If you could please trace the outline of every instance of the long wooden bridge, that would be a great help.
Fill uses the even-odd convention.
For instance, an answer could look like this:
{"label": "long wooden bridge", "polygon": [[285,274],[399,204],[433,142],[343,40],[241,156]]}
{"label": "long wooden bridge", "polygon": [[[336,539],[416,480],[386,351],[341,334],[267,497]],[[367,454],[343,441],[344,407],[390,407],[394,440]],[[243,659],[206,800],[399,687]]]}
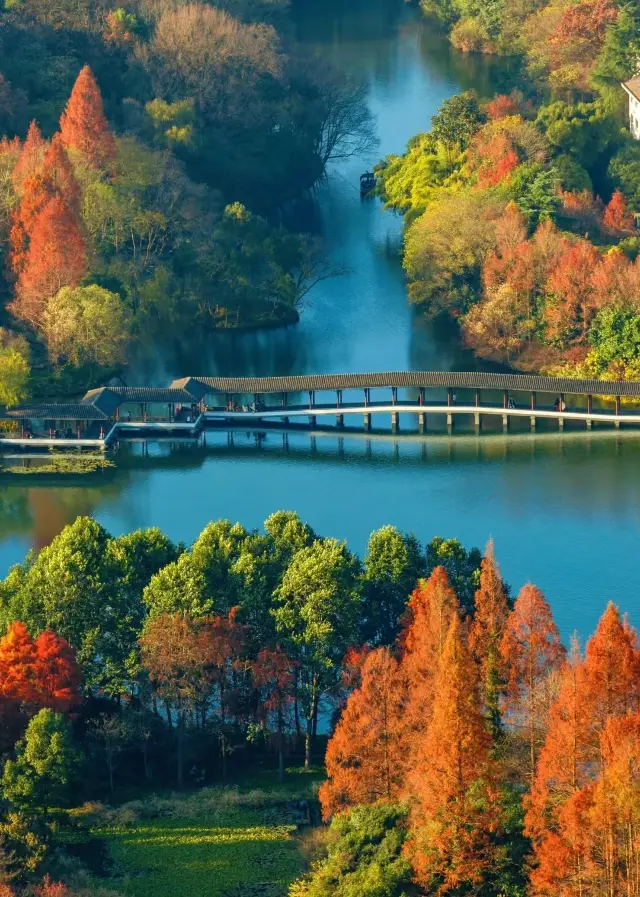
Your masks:
{"label": "long wooden bridge", "polygon": [[0,417],[10,431],[0,441],[0,446],[39,448],[104,448],[126,439],[195,438],[207,427],[250,427],[285,426],[294,421],[307,427],[330,426],[341,429],[348,417],[349,423],[370,431],[374,415],[386,415],[392,432],[399,431],[401,416],[406,416],[411,428],[423,433],[434,418],[452,433],[458,420],[468,419],[479,433],[485,418],[498,418],[506,432],[514,419],[524,419],[533,431],[540,420],[552,420],[561,431],[569,422],[583,425],[640,426],[640,382],[618,382],[556,378],[518,374],[404,371],[400,372],[319,375],[256,378],[190,377],[174,381],[168,388],[111,385],[89,391],[80,402],[28,404],[0,410]]}

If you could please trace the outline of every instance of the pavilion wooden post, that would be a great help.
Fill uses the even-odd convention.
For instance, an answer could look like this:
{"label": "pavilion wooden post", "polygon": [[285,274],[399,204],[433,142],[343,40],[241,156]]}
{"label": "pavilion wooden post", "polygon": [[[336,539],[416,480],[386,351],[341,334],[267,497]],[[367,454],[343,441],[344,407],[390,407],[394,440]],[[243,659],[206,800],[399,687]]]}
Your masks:
{"label": "pavilion wooden post", "polygon": [[620,396],[615,396],[615,412],[616,416],[615,425],[616,429],[620,429],[620,420],[618,419],[620,415],[620,408],[621,400]]}
{"label": "pavilion wooden post", "polygon": [[397,387],[392,387],[392,404],[394,407],[397,403]]}
{"label": "pavilion wooden post", "polygon": [[[368,432],[371,428],[371,415],[369,412],[365,412],[363,416],[363,422],[364,430]],[[370,388],[366,387],[364,389],[364,404],[365,408],[368,408],[370,403]]]}
{"label": "pavilion wooden post", "polygon": [[[342,389],[336,390],[337,402],[337,408],[342,408]],[[337,414],[336,418],[336,422],[338,427],[343,427],[344,423],[344,414]]]}
{"label": "pavilion wooden post", "polygon": [[[426,426],[426,414],[422,411],[418,414],[418,421],[419,431],[421,434],[425,432]],[[425,406],[425,388],[420,386],[419,391],[419,405],[421,409]]]}
{"label": "pavilion wooden post", "polygon": [[[315,393],[313,390],[309,390],[309,406],[310,410],[314,408],[315,404]],[[309,414],[309,425],[315,428],[316,424],[316,416],[313,414]]]}
{"label": "pavilion wooden post", "polygon": [[[587,398],[587,414],[592,414],[592,395],[588,393]],[[592,426],[592,421],[589,417],[586,420],[586,428],[591,430]]]}
{"label": "pavilion wooden post", "polygon": [[[286,392],[282,393],[282,407],[285,409],[288,403],[288,394],[289,393]],[[285,415],[284,417],[283,415],[283,422],[288,425],[289,421],[289,417]]]}

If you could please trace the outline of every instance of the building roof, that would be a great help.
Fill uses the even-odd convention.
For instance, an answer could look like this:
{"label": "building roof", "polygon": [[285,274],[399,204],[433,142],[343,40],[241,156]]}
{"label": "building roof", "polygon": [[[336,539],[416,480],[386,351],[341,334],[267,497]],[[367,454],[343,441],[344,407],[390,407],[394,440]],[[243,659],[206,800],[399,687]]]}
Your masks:
{"label": "building roof", "polygon": [[209,392],[233,394],[254,394],[314,391],[359,388],[417,388],[421,387],[486,389],[575,394],[609,396],[640,396],[640,382],[560,378],[523,374],[508,374],[477,372],[404,372],[316,375],[262,378],[195,378],[207,386]]}
{"label": "building roof", "polygon": [[640,75],[639,75],[624,83],[622,85],[625,90],[636,99],[640,101]]}
{"label": "building roof", "polygon": [[71,421],[88,420],[107,421],[109,416],[91,404],[68,404],[47,403],[43,404],[35,404],[21,405],[4,411],[3,416],[9,419],[36,420],[66,420]]}
{"label": "building roof", "polygon": [[375,388],[435,388],[501,390],[607,396],[640,397],[640,381],[611,381],[546,377],[526,374],[508,374],[483,372],[403,371],[403,372],[302,375],[281,377],[251,378],[200,377],[177,380],[169,387],[104,387],[88,391],[79,404],[63,403],[24,404],[0,412],[0,416],[6,419],[47,420],[87,420],[106,421],[112,418],[116,409],[126,403],[151,403],[190,404],[212,393],[239,395]]}

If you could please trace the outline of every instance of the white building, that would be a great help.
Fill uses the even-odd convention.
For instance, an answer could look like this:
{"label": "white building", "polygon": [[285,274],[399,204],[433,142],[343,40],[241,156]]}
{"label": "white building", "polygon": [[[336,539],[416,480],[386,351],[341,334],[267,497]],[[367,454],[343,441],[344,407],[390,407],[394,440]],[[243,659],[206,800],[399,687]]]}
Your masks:
{"label": "white building", "polygon": [[629,109],[630,131],[634,139],[640,140],[640,76],[637,76],[622,85],[629,97]]}

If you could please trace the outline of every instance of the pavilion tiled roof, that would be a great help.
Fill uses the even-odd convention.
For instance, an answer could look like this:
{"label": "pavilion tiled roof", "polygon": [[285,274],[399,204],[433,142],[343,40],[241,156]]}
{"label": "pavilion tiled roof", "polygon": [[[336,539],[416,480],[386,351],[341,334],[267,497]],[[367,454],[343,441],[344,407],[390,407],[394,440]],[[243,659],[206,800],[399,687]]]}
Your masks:
{"label": "pavilion tiled roof", "polygon": [[110,416],[91,404],[77,404],[45,403],[43,404],[34,404],[22,405],[7,409],[3,413],[4,417],[10,419],[35,420],[63,420],[74,421],[85,420],[108,421]]}
{"label": "pavilion tiled roof", "polygon": [[640,396],[640,381],[609,381],[586,379],[559,378],[525,374],[508,374],[481,372],[432,372],[405,371],[400,372],[289,376],[285,377],[248,378],[199,377],[195,378],[206,386],[208,391],[233,394],[253,394],[316,391],[326,390],[394,387],[403,388],[462,388],[524,391],[609,396]]}

